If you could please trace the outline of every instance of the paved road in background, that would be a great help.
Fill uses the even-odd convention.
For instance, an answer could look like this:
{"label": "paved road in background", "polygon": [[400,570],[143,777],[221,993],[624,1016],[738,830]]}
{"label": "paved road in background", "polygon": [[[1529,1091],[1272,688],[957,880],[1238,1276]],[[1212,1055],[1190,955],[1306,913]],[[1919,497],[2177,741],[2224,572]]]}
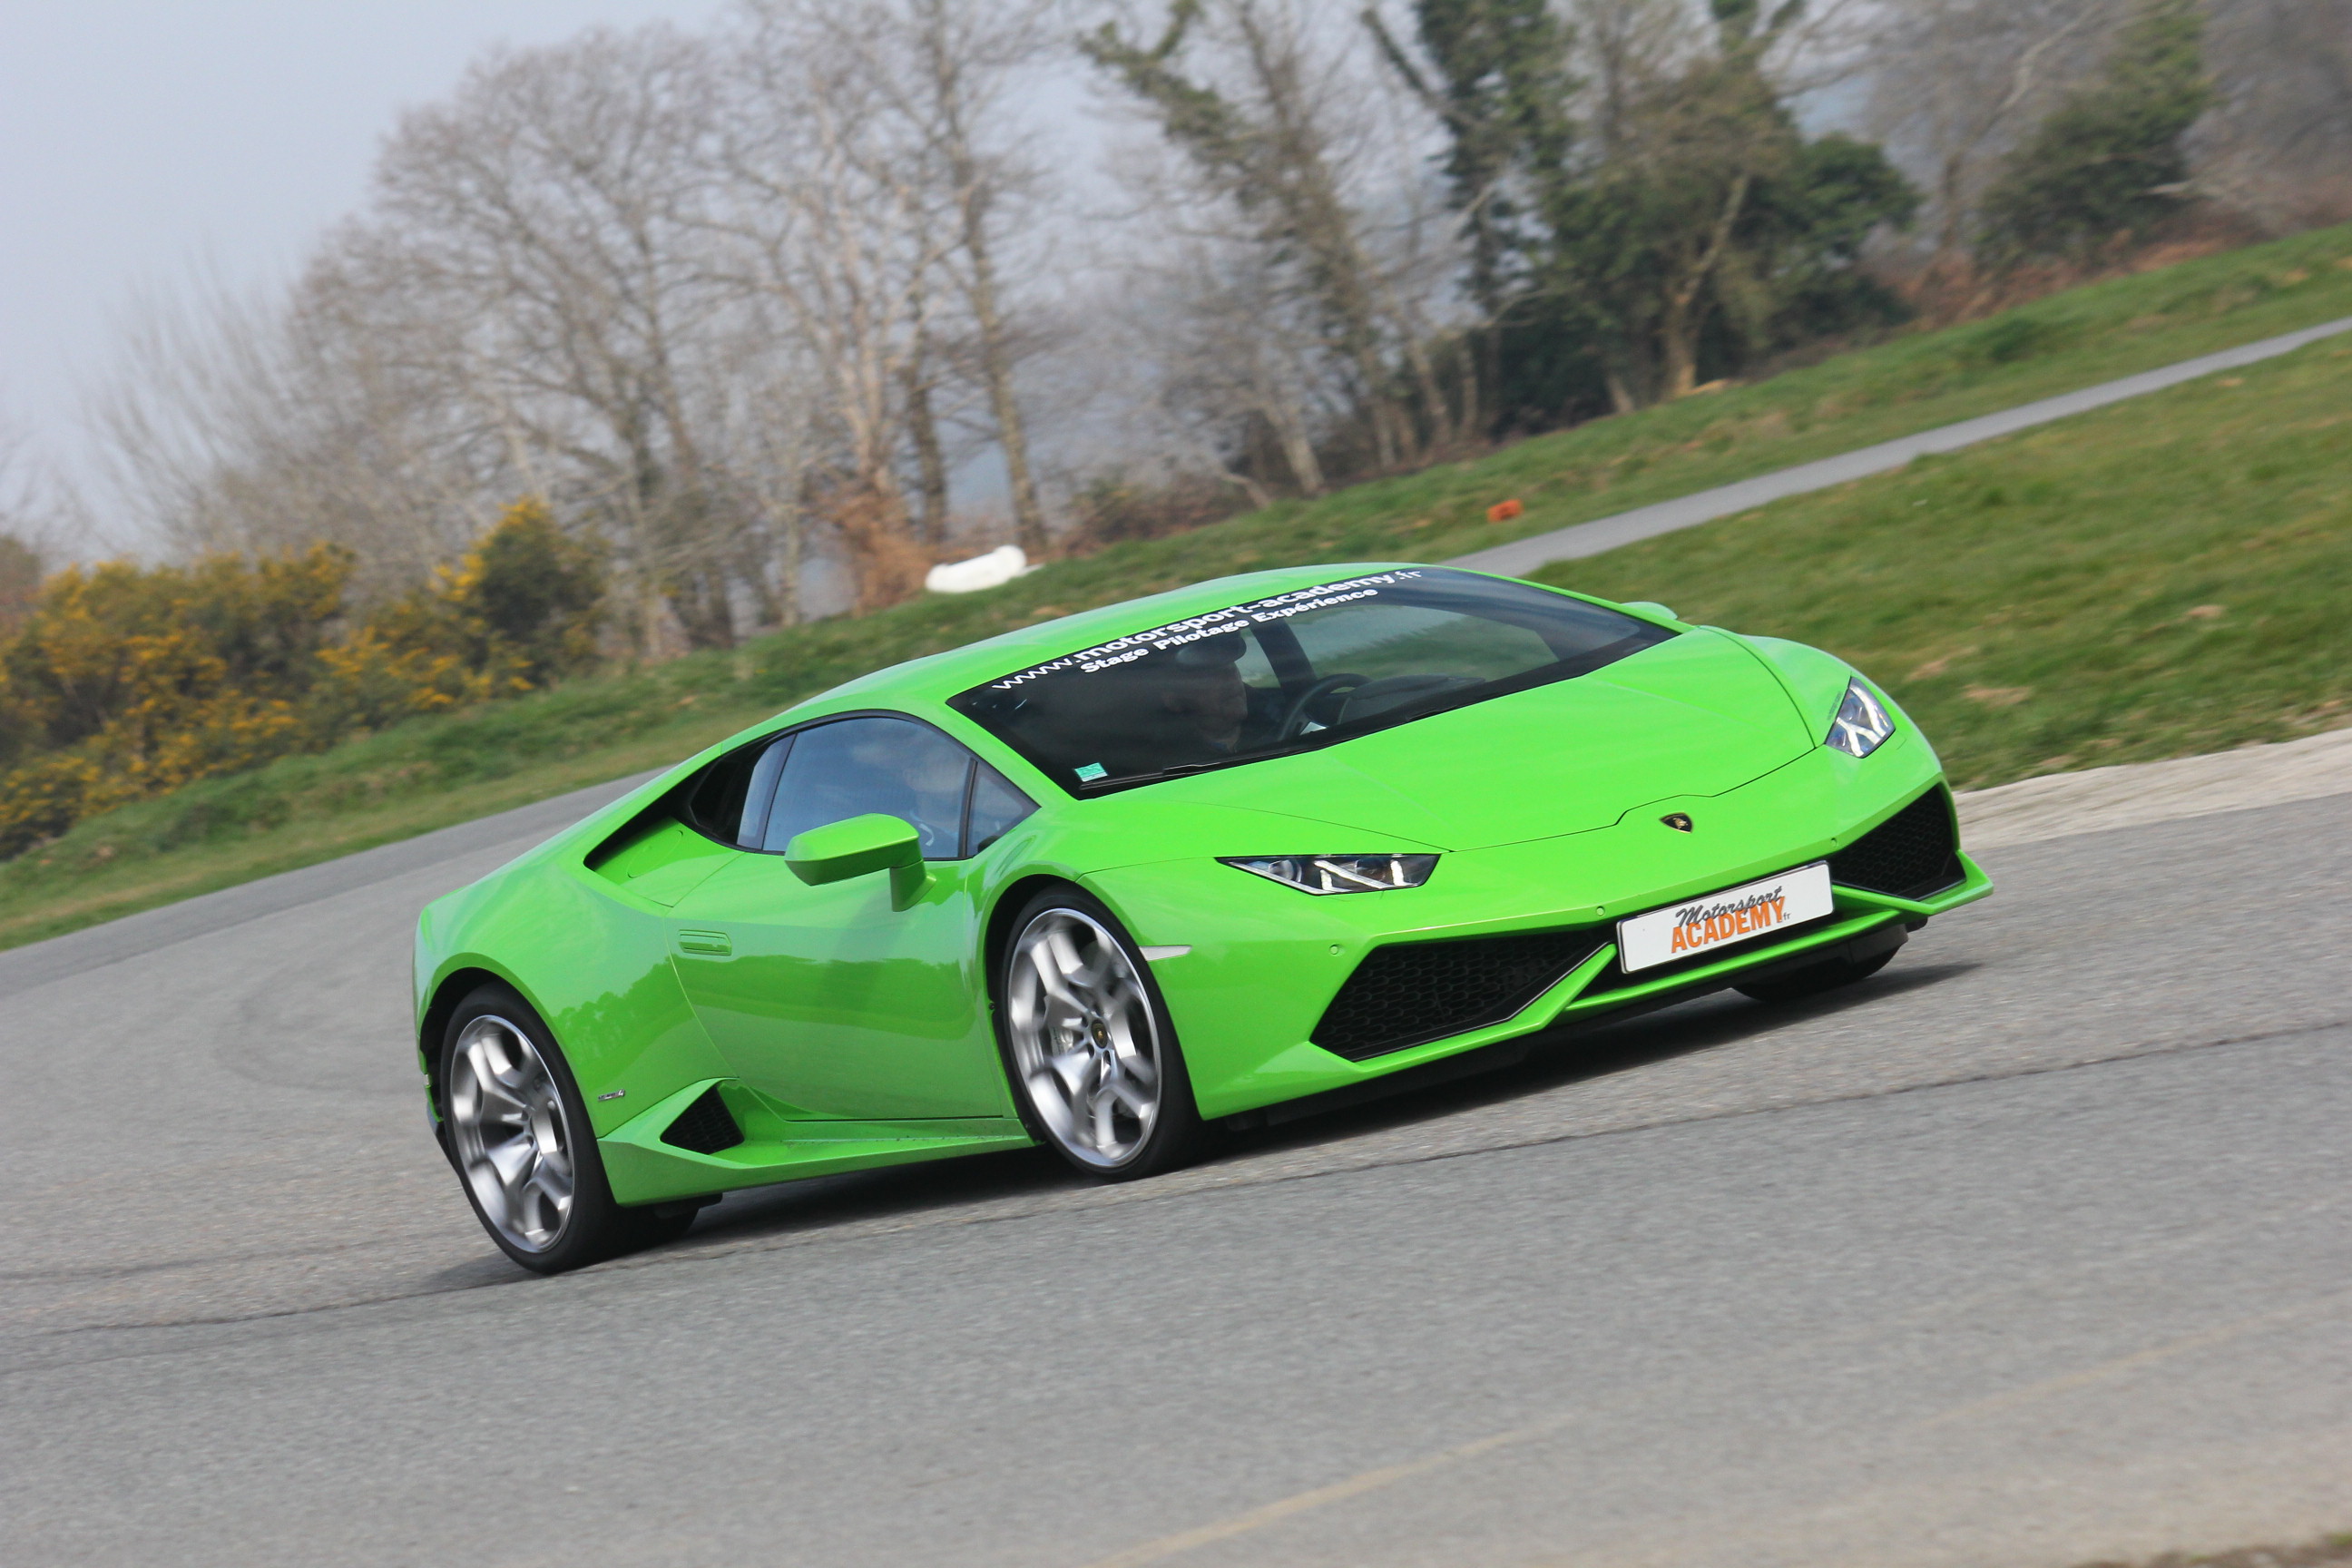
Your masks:
{"label": "paved road in background", "polygon": [[1622,545],[1727,517],[1786,498],[1817,491],[1903,467],[1918,456],[1948,452],[2167,388],[2202,376],[2258,363],[2352,331],[2352,318],[2346,318],[1826,458],[1483,550],[1445,563],[1510,575],[1526,575],[1554,561],[1589,557]]}
{"label": "paved road in background", "polygon": [[647,773],[570,793],[305,868],[201,895],[32,945],[0,952],[0,997],[139,956],[196,937],[328,899],[339,893],[387,881],[403,874],[457,862],[489,869],[655,776]]}
{"label": "paved road in background", "polygon": [[12,954],[0,1003],[0,1561],[13,1563],[1140,1564],[2035,1564],[2352,1528],[2352,795],[1991,850],[2000,896],[1929,927],[1880,978],[1832,1002],[1780,1010],[1720,997],[1646,1017],[1498,1074],[1249,1137],[1199,1168],[1120,1189],[1083,1185],[1040,1152],[827,1180],[729,1199],[678,1246],[550,1282],[521,1276],[482,1239],[425,1130],[404,1015],[407,928],[418,905],[520,850],[488,827],[207,906],[224,923],[90,950],[96,932]]}

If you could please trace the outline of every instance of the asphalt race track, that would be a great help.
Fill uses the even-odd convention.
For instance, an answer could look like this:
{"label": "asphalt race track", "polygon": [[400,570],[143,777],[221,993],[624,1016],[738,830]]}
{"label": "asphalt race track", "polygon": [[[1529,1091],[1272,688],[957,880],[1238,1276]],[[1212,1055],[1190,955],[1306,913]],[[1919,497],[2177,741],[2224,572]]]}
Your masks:
{"label": "asphalt race track", "polygon": [[833,1180],[730,1199],[677,1247],[550,1282],[513,1270],[482,1239],[425,1131],[405,1027],[406,928],[419,904],[520,848],[484,826],[0,958],[0,1563],[29,1564],[2026,1564],[2303,1538],[2352,1523],[2352,795],[1990,850],[2001,894],[1929,927],[1878,980],[1831,1002],[1781,1010],[1716,997],[1548,1050],[1517,1068],[1247,1137],[1197,1170],[1127,1189],[1082,1185],[1041,1152]]}

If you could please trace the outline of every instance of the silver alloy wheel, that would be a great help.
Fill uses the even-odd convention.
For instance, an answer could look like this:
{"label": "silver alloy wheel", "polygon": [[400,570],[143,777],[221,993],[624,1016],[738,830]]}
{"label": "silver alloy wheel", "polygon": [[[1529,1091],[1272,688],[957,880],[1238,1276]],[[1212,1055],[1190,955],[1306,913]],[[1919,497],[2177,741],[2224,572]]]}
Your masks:
{"label": "silver alloy wheel", "polygon": [[550,1068],[524,1031],[505,1018],[487,1014],[467,1023],[452,1049],[446,1102],[458,1165],[485,1217],[502,1238],[521,1252],[545,1252],[562,1239],[572,1212],[574,1185],[572,1135],[562,1100]]}
{"label": "silver alloy wheel", "polygon": [[1108,1171],[1130,1162],[1146,1143],[1159,1118],[1164,1073],[1155,1014],[1140,976],[1127,952],[1105,927],[1081,910],[1057,907],[1037,914],[1015,939],[1007,976],[1006,1016],[1016,1075],[1037,1117],[1058,1144],[1080,1163]]}

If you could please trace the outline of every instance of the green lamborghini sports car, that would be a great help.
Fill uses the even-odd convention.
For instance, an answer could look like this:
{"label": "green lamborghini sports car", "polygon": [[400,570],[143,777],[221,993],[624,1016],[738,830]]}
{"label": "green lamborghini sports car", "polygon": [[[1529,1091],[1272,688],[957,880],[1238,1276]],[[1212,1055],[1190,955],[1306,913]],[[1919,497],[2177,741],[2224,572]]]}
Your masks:
{"label": "green lamborghini sports car", "polygon": [[716,1194],[792,1178],[1043,1142],[1084,1172],[1116,1179],[1169,1169],[1204,1131],[1468,1068],[1526,1050],[1529,1038],[1731,986],[1765,1001],[1803,996],[1870,975],[1927,920],[1989,893],[1990,880],[1958,848],[1953,805],[1934,751],[1891,700],[1838,658],[1798,644],[1680,623],[1670,612],[1437,566],[1353,565],[1240,575],[1042,624],[853,680],[721,743],[422,913],[415,942],[415,1018],[432,1126],[490,1237],[522,1266],[548,1272],[681,1232]]}

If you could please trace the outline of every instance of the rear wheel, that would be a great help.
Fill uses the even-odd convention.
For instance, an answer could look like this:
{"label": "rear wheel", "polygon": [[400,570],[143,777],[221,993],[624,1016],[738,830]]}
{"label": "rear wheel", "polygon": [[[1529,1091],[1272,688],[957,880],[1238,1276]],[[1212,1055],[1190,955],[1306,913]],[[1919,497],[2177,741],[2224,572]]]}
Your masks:
{"label": "rear wheel", "polygon": [[583,1102],[560,1050],[539,1016],[509,987],[493,983],[472,991],[454,1012],[444,1037],[441,1082],[449,1154],[471,1205],[491,1239],[515,1262],[538,1273],[554,1273],[683,1235],[692,1223],[693,1210],[623,1208],[612,1199]]}
{"label": "rear wheel", "polygon": [[1781,975],[1736,986],[1740,993],[1761,1002],[1775,1003],[1801,1000],[1860,982],[1877,973],[1894,957],[1893,949],[1859,960],[1833,958]]}
{"label": "rear wheel", "polygon": [[1061,889],[1034,898],[1017,917],[999,975],[1001,1036],[1022,1117],[1034,1133],[1077,1168],[1104,1180],[1127,1180],[1174,1168],[1194,1152],[1202,1131],[1178,1042],[1140,952],[1105,907],[1076,889]]}

